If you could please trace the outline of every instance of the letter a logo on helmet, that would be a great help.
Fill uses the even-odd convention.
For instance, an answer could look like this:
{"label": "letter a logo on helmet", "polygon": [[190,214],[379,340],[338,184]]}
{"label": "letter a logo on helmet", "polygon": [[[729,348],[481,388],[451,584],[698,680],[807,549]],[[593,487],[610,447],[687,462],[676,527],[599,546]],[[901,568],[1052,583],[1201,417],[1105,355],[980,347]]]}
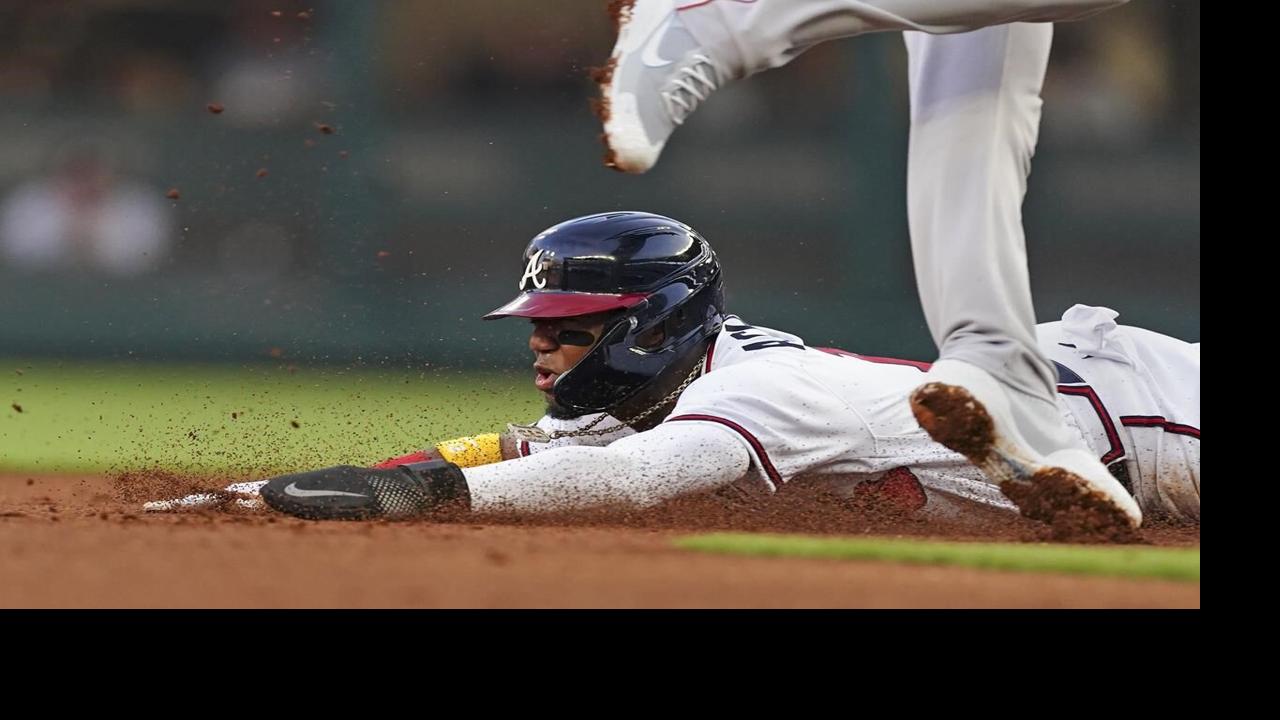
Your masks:
{"label": "letter a logo on helmet", "polygon": [[524,251],[524,272],[519,283],[520,295],[486,317],[560,318],[607,313],[608,323],[599,340],[575,366],[561,374],[552,390],[559,404],[578,413],[605,412],[631,400],[644,401],[651,395],[662,396],[678,385],[721,327],[724,307],[720,265],[708,242],[689,226],[668,217],[643,212],[611,212],[571,219],[543,231],[530,242]]}
{"label": "letter a logo on helmet", "polygon": [[542,262],[542,257],[544,250],[539,249],[529,257],[528,263],[518,285],[519,290],[525,290],[525,282],[531,280],[534,288],[539,289],[545,288],[547,282],[545,277],[539,277],[545,268]]}

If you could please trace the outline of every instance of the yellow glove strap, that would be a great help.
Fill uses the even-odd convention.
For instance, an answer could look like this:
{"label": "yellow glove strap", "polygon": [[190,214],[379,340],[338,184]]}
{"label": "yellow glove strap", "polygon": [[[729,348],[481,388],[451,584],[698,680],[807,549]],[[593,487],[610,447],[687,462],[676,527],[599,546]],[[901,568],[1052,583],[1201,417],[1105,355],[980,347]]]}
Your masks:
{"label": "yellow glove strap", "polygon": [[441,457],[445,460],[461,467],[473,467],[503,461],[498,433],[491,433],[455,439],[439,443],[436,448]]}

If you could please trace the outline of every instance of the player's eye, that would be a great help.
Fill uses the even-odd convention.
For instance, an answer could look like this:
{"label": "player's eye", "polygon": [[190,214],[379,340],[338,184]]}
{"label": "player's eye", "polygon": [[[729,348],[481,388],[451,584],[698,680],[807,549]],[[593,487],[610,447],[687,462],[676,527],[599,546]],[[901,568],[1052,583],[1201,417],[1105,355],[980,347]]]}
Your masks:
{"label": "player's eye", "polygon": [[666,338],[665,329],[660,325],[643,332],[636,340],[636,345],[642,349],[651,350],[656,348],[661,345]]}
{"label": "player's eye", "polygon": [[562,329],[556,335],[556,339],[559,344],[572,346],[589,347],[595,343],[596,339],[594,335],[588,331],[575,329]]}

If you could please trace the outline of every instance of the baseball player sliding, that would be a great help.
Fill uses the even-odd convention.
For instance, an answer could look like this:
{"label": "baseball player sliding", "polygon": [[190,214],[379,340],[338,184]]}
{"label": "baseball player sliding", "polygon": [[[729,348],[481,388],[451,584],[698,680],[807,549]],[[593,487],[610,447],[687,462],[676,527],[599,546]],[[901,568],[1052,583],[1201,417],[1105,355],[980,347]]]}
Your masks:
{"label": "baseball player sliding", "polygon": [[[368,468],[342,466],[230,486],[227,490],[250,505],[257,494],[272,509],[310,519],[412,518],[456,511],[537,513],[609,506],[646,507],[689,493],[709,492],[730,486],[750,494],[769,494],[793,478],[827,479],[841,491],[893,481],[896,497],[918,513],[954,513],[974,503],[1013,511],[1036,493],[1016,480],[992,483],[962,455],[934,441],[919,427],[905,400],[926,376],[926,364],[810,347],[794,335],[756,326],[725,311],[720,263],[706,239],[682,222],[649,213],[612,212],[568,220],[534,237],[521,257],[518,296],[486,317],[528,317],[535,386],[547,399],[548,413],[533,426],[511,425],[507,432],[454,440]],[[1076,305],[1059,321],[1038,326],[1039,346],[1054,358],[1059,391],[1054,410],[1094,460],[1107,463],[1127,488],[1115,500],[1158,514],[1199,522],[1199,346],[1115,322],[1113,310]],[[1063,537],[1086,532],[1123,539],[1129,525],[1116,526],[1084,497],[1071,511],[1045,518]],[[148,504],[153,511],[213,503],[213,494]]]}

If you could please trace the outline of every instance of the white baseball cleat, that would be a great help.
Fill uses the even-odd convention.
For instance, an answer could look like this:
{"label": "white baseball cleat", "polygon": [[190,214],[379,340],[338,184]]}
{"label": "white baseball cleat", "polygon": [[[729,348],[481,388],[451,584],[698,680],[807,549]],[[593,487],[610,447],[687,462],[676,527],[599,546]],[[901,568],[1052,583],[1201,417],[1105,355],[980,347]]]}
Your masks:
{"label": "white baseball cleat", "polygon": [[1099,538],[1118,541],[1133,541],[1143,513],[1134,499],[1093,454],[1083,448],[1069,447],[1042,455],[1023,438],[1015,423],[1009,395],[990,374],[971,364],[953,360],[935,362],[922,385],[911,394],[911,409],[923,429],[935,440],[969,459],[1017,505],[1024,516],[1047,523],[1059,539]]}
{"label": "white baseball cleat", "polygon": [[606,165],[628,173],[644,173],[655,164],[668,138],[710,94],[740,74],[721,61],[714,59],[681,22],[677,0],[625,0],[614,6],[618,37],[609,62],[595,77],[602,91],[596,110],[603,121]]}

